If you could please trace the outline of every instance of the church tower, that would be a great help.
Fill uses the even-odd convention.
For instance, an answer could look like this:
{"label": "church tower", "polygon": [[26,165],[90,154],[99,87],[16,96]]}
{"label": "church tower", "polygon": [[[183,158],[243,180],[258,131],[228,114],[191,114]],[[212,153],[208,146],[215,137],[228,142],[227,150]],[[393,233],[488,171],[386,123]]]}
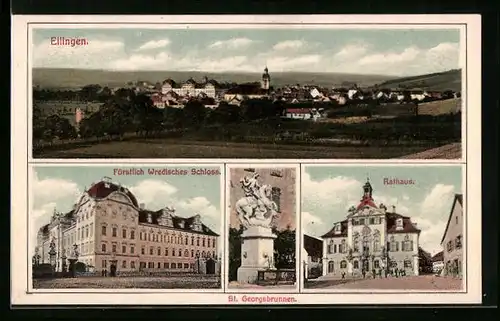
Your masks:
{"label": "church tower", "polygon": [[261,87],[262,89],[269,90],[270,86],[270,74],[269,76],[267,65],[264,70],[264,72],[262,76]]}

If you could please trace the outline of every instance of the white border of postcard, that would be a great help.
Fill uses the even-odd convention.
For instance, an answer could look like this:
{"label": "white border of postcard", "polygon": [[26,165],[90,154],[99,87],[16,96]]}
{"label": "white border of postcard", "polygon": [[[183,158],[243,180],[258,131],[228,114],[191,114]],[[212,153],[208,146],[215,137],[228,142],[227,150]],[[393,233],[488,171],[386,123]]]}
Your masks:
{"label": "white border of postcard", "polygon": [[[89,15],[85,16],[40,16],[12,16],[12,88],[11,125],[12,131],[11,168],[11,268],[11,296],[11,303],[17,305],[164,305],[224,305],[231,304],[228,299],[231,294],[240,297],[238,304],[315,304],[460,304],[481,302],[481,196],[481,15],[356,15],[234,16],[124,16]],[[199,28],[213,28],[215,23],[222,23],[216,28],[234,28],[235,23],[240,28],[306,28],[314,22],[314,28],[363,28],[359,24],[378,24],[376,28],[398,28],[397,24],[404,24],[406,28],[463,28],[462,39],[463,54],[467,53],[462,83],[465,111],[462,115],[462,159],[450,160],[304,160],[303,163],[328,164],[396,164],[466,164],[468,213],[475,216],[468,221],[469,237],[467,244],[467,262],[475,262],[466,266],[469,272],[467,293],[437,293],[433,294],[407,293],[351,293],[347,294],[295,293],[254,294],[248,293],[216,293],[204,295],[186,291],[173,294],[136,291],[132,293],[106,292],[84,294],[73,291],[66,293],[27,293],[27,277],[26,228],[28,190],[27,186],[29,163],[60,163],[103,164],[103,160],[65,159],[33,160],[27,146],[31,145],[28,133],[28,106],[30,99],[29,67],[26,62],[29,46],[28,23],[37,23],[47,27],[81,27],[84,22],[88,28],[93,28],[113,21],[115,28],[135,28],[139,27],[166,28],[160,24],[169,22],[168,28],[183,28],[190,25]],[[227,163],[232,164],[288,164],[297,166],[300,160],[258,159],[163,159],[162,163],[202,165]],[[135,164],[146,165],[160,160],[137,159],[111,160],[106,159],[106,164]],[[221,236],[226,240],[225,230]],[[225,271],[225,262],[222,267]]]}

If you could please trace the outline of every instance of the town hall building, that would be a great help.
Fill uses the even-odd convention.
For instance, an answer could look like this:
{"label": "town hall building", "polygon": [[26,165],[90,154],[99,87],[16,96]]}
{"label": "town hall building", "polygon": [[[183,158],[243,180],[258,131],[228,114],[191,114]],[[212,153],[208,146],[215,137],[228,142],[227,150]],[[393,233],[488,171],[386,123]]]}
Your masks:
{"label": "town hall building", "polygon": [[175,215],[175,209],[168,206],[155,211],[144,208],[144,204],[140,204],[130,190],[108,178],[103,178],[85,191],[71,211],[64,213],[59,213],[55,210],[50,222],[38,229],[36,254],[39,258],[38,263],[51,263],[55,271],[61,271],[68,266],[67,260],[76,259],[97,272],[114,270],[118,272],[151,271],[188,272],[210,273],[207,261],[218,262],[218,235],[203,223],[200,213],[186,218]]}
{"label": "town hall building", "polygon": [[335,223],[332,229],[322,236],[323,242],[323,275],[338,276],[354,276],[375,274],[380,275],[397,271],[406,275],[419,275],[419,239],[420,231],[409,217],[396,213],[395,206],[390,210],[383,204],[377,205],[372,197],[373,189],[368,180],[363,187],[363,195],[359,204],[350,208],[345,219]]}

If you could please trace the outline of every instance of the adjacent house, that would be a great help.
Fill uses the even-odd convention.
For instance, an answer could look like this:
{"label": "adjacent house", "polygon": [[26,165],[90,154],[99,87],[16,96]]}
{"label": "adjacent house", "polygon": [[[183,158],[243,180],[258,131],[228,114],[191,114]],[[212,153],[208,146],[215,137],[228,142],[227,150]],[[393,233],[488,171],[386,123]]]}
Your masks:
{"label": "adjacent house", "polygon": [[306,279],[318,277],[322,275],[322,258],[323,240],[304,234],[304,248],[305,252],[303,257],[307,256],[307,260],[304,260],[305,266],[304,271]]}
{"label": "adjacent house", "polygon": [[464,252],[463,247],[464,220],[463,207],[463,198],[462,194],[456,194],[453,201],[450,213],[446,227],[441,241],[441,245],[443,248],[444,276],[462,277]]}

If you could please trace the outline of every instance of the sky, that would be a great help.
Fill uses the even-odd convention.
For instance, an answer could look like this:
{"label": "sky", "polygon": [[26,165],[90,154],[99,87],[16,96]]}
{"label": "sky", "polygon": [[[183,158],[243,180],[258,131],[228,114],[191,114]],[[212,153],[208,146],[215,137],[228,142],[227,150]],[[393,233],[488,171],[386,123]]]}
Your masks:
{"label": "sky", "polygon": [[[34,67],[96,69],[128,71],[144,71],[148,70],[169,71],[240,72],[262,72],[265,66],[272,72],[328,72],[403,76],[424,74],[460,68],[462,64],[459,57],[460,33],[457,29],[264,29],[109,29],[34,29],[32,59]],[[85,46],[65,47],[51,45],[50,37],[74,37],[85,38],[89,43]]]}
{"label": "sky", "polygon": [[[99,181],[106,176],[128,188],[136,197],[139,203],[144,203],[146,208],[152,210],[158,210],[167,206],[173,206],[176,210],[176,216],[189,217],[199,213],[203,223],[220,235],[220,231],[222,215],[220,207],[221,197],[219,188],[214,188],[220,185],[220,176],[216,175],[158,176],[143,175],[139,176],[114,176],[113,168],[130,168],[130,166],[91,167],[87,166],[52,166],[48,167],[38,166],[33,168],[33,178],[31,182],[32,190],[32,210],[29,218],[31,223],[30,248],[34,249],[36,245],[36,233],[41,226],[50,222],[50,218],[55,208],[61,212],[68,212],[86,189],[90,188],[91,184]],[[179,166],[169,166],[168,168],[180,168],[189,170],[197,167]],[[151,167],[136,167],[145,169],[152,168],[162,169],[167,167],[149,166]],[[202,167],[212,169],[217,169],[220,167]]]}
{"label": "sky", "polygon": [[[322,167],[306,167],[302,174],[302,226],[304,233],[312,236],[319,237],[327,232],[332,228],[334,223],[346,219],[348,208],[358,205],[363,194],[363,186],[369,177],[373,190],[373,199],[377,205],[384,203],[390,211],[394,204],[397,213],[410,217],[422,231],[420,237],[420,246],[433,255],[442,250],[440,243],[447,223],[455,193],[462,194],[462,172],[460,166],[423,166],[419,167],[411,166],[354,166]],[[384,185],[384,178],[414,179],[415,185]]]}

